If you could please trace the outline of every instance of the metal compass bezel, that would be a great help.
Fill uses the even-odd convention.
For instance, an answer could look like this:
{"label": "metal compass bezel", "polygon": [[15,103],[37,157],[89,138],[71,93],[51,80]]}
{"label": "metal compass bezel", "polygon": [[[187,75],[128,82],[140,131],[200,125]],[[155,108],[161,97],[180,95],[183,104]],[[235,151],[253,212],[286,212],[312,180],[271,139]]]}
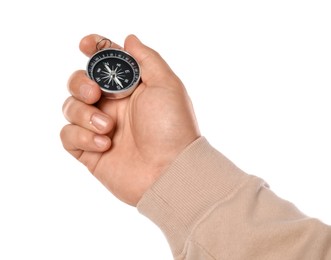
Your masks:
{"label": "metal compass bezel", "polygon": [[[105,97],[113,99],[123,98],[131,95],[138,85],[140,81],[141,71],[139,64],[132,55],[127,52],[123,50],[111,48],[106,48],[98,51],[89,59],[86,70],[89,77],[97,83],[102,91]],[[100,75],[96,75],[95,68],[102,63],[109,62],[111,59],[114,63],[115,60],[120,61],[120,66],[124,65],[129,67],[132,74],[132,80],[124,87],[120,84],[123,83],[116,75],[115,69],[111,68],[104,68],[108,72],[103,71],[105,74],[104,78],[107,78],[107,73],[109,73],[109,77],[110,83],[114,84],[113,78],[111,78],[111,73],[115,74],[114,78],[118,83],[116,87],[121,86],[120,88],[116,89],[111,89],[104,86],[108,85],[101,82]]]}

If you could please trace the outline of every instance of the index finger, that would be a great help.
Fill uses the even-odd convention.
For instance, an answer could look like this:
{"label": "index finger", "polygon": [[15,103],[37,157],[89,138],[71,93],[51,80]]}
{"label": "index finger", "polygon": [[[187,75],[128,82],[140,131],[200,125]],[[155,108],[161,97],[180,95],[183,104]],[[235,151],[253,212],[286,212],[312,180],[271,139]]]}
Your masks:
{"label": "index finger", "polygon": [[[116,49],[122,49],[122,47],[116,43],[109,40],[109,43],[106,41],[101,45],[100,41],[106,38],[97,34],[92,34],[85,36],[80,42],[79,47],[82,52],[87,56],[90,57],[103,47],[110,47]],[[100,46],[97,45],[100,43]]]}

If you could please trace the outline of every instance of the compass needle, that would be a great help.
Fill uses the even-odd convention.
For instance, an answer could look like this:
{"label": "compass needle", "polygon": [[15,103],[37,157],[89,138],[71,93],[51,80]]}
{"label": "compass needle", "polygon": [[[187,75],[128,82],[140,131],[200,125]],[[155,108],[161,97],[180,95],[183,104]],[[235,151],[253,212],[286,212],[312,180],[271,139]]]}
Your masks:
{"label": "compass needle", "polygon": [[114,80],[117,84],[118,85],[122,88],[124,88],[120,80],[115,76]]}
{"label": "compass needle", "polygon": [[112,71],[106,63],[105,66],[106,70],[110,73],[112,73]]}

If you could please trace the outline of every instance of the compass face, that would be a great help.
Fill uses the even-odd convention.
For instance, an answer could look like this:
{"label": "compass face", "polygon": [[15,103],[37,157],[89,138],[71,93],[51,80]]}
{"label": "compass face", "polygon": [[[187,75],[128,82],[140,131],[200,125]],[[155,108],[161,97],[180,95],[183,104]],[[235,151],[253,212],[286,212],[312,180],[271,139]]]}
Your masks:
{"label": "compass face", "polygon": [[134,58],[129,54],[121,50],[113,49],[104,49],[94,54],[89,61],[87,67],[87,72],[89,77],[93,80],[97,82],[101,89],[104,93],[106,97],[113,98],[122,98],[127,96],[131,94],[139,83],[140,77],[140,69],[138,64]]}

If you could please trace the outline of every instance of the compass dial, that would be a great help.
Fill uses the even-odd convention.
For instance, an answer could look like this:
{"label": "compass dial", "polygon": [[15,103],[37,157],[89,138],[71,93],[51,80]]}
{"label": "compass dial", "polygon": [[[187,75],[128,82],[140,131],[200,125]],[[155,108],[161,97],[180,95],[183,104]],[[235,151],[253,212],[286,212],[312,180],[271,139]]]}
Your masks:
{"label": "compass dial", "polygon": [[92,56],[88,63],[87,68],[87,73],[89,77],[93,80],[97,82],[106,97],[111,98],[122,98],[127,96],[132,93],[139,83],[140,77],[140,69],[138,64],[136,60],[129,54],[121,50],[113,49],[103,49]]}

